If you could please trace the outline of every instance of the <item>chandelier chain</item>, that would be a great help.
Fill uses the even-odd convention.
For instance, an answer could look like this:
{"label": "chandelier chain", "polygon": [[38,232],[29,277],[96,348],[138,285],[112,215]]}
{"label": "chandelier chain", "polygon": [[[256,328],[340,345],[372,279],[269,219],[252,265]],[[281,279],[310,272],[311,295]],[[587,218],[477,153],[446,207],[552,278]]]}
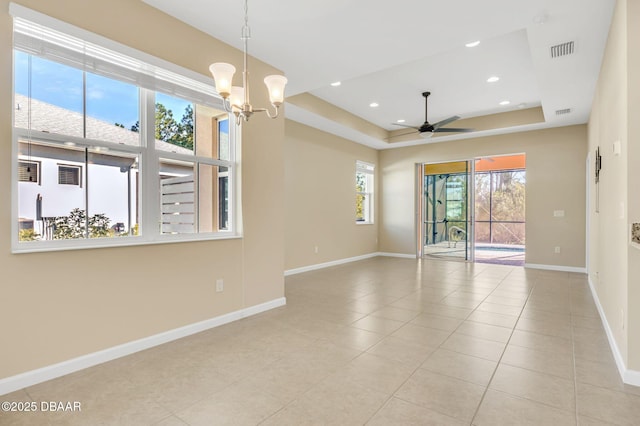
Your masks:
{"label": "chandelier chain", "polygon": [[248,0],[245,0],[244,9],[245,14],[244,17],[244,25],[242,29],[242,37],[240,37],[244,40],[251,38],[251,32],[248,21]]}
{"label": "chandelier chain", "polygon": [[273,115],[268,108],[254,108],[250,101],[249,74],[249,65],[248,42],[251,37],[251,31],[249,26],[248,13],[248,0],[244,0],[244,24],[242,28],[241,35],[243,42],[243,83],[242,87],[232,86],[233,75],[236,70],[233,65],[221,62],[212,64],[209,68],[213,75],[217,89],[222,97],[225,111],[235,114],[236,120],[236,124],[240,124],[241,120],[248,121],[251,116],[255,113],[264,112],[270,118],[278,118],[279,108],[283,103],[284,99],[284,89],[287,82],[286,76],[278,75],[270,75],[264,78],[264,82],[267,87],[271,104],[274,109]]}

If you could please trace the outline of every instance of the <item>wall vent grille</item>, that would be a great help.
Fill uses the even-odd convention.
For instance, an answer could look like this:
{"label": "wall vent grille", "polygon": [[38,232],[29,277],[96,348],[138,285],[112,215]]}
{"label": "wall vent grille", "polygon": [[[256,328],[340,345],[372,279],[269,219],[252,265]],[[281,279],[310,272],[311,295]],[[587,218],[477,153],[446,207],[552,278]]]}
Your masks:
{"label": "wall vent grille", "polygon": [[567,109],[560,109],[555,111],[556,115],[558,116],[567,114],[571,113],[571,109],[569,108],[565,108]]}
{"label": "wall vent grille", "polygon": [[574,41],[569,41],[571,42],[567,42],[552,46],[550,49],[551,53],[551,57],[554,58],[570,55],[574,53]]}

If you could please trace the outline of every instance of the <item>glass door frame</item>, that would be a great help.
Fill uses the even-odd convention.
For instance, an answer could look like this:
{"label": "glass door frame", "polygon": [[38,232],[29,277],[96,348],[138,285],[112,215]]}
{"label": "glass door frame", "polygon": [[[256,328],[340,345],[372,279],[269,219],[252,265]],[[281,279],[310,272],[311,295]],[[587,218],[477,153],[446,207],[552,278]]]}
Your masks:
{"label": "glass door frame", "polygon": [[426,222],[425,189],[425,165],[429,165],[442,164],[454,162],[466,162],[466,190],[465,194],[466,200],[466,221],[467,225],[466,234],[464,242],[466,244],[464,261],[469,262],[475,262],[475,166],[477,158],[432,162],[416,163],[415,168],[415,200],[416,212],[415,216],[416,244],[416,257],[420,259],[424,257],[425,253]]}

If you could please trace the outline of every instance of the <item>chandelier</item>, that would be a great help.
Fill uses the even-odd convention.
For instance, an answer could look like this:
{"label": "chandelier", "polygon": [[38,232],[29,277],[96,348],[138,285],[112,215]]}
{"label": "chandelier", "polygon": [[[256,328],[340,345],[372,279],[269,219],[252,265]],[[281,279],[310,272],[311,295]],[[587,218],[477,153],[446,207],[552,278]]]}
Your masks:
{"label": "chandelier", "polygon": [[250,102],[248,55],[248,41],[251,37],[251,32],[248,22],[248,7],[247,0],[244,1],[244,25],[242,28],[241,38],[244,44],[244,54],[243,87],[232,86],[232,81],[236,68],[231,64],[219,62],[211,64],[209,69],[213,76],[216,88],[218,92],[223,98],[224,107],[226,111],[235,115],[237,124],[240,124],[241,120],[248,121],[253,114],[259,112],[266,112],[269,118],[274,119],[278,117],[279,108],[284,99],[284,89],[287,82],[286,76],[278,75],[270,75],[264,78],[264,82],[268,89],[271,104],[275,110],[273,114],[266,108],[254,108]]}

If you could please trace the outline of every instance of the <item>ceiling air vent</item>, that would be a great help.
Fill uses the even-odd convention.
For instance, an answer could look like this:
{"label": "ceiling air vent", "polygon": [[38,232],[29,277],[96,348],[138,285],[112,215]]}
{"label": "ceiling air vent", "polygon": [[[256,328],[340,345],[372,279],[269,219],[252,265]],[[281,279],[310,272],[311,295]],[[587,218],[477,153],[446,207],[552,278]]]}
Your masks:
{"label": "ceiling air vent", "polygon": [[551,57],[554,58],[570,55],[574,53],[574,41],[569,41],[571,42],[567,42],[552,46],[550,49],[551,53]]}
{"label": "ceiling air vent", "polygon": [[568,108],[564,109],[556,110],[555,112],[557,116],[568,114],[572,111],[571,110],[570,108]]}

